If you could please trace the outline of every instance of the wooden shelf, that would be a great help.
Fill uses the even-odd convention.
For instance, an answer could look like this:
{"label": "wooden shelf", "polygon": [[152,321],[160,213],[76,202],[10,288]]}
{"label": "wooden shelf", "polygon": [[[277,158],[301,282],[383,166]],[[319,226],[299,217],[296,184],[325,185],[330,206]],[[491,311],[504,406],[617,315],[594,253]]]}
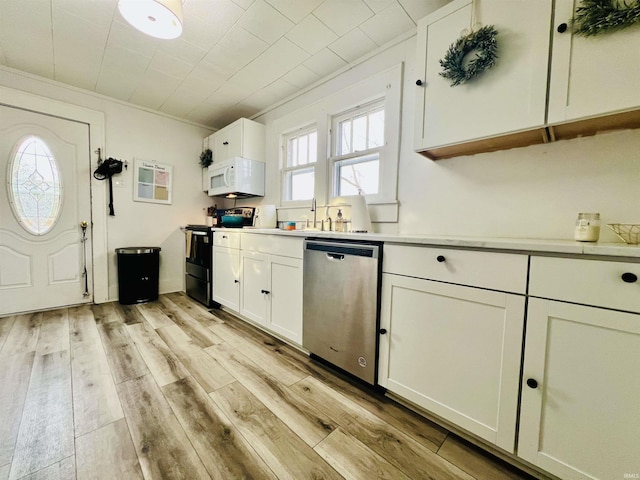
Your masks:
{"label": "wooden shelf", "polygon": [[621,112],[609,115],[585,119],[552,125],[545,127],[476,140],[458,144],[453,144],[417,152],[430,159],[437,160],[522,147],[544,143],[587,136],[618,130],[623,130],[640,128],[640,110]]}

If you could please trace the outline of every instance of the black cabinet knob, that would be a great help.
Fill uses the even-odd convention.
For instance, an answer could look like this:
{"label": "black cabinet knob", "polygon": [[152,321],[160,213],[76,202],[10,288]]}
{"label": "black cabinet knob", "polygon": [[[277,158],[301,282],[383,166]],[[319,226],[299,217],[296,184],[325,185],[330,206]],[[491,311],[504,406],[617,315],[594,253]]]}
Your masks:
{"label": "black cabinet knob", "polygon": [[419,79],[415,82],[417,86],[421,86],[423,85],[423,81]]}
{"label": "black cabinet knob", "polygon": [[534,379],[530,378],[526,380],[527,387],[528,386],[533,389],[537,388],[538,384],[538,382]]}
{"label": "black cabinet knob", "polygon": [[439,254],[436,258],[437,261],[441,263],[444,262],[445,262],[446,258],[444,256],[440,255]]}
{"label": "black cabinet knob", "polygon": [[230,143],[228,141],[224,141],[223,144],[223,145],[227,145]]}
{"label": "black cabinet knob", "polygon": [[270,292],[270,291],[262,289],[261,292],[263,294],[269,294]]}
{"label": "black cabinet knob", "polygon": [[568,26],[567,23],[561,23],[557,28],[558,33],[563,33],[567,30]]}
{"label": "black cabinet knob", "polygon": [[633,273],[629,272],[626,272],[621,275],[621,279],[626,283],[635,283],[638,279],[637,275]]}
{"label": "black cabinet knob", "polygon": [[379,333],[383,335],[387,333],[387,330],[383,328],[379,330]]}
{"label": "black cabinet knob", "polygon": [[239,283],[239,280],[238,279],[234,279],[234,283]]}

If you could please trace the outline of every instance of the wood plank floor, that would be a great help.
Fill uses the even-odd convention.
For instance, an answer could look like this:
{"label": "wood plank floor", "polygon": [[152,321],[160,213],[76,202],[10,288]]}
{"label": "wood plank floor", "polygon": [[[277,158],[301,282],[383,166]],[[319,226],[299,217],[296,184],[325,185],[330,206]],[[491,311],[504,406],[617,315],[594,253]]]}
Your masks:
{"label": "wood plank floor", "polygon": [[123,306],[116,303],[68,308],[0,318],[0,480],[37,479],[225,479],[374,479],[487,480],[530,479],[534,478],[490,455],[378,393],[359,386],[280,341],[225,312],[206,309],[183,294],[174,292],[145,305]]}

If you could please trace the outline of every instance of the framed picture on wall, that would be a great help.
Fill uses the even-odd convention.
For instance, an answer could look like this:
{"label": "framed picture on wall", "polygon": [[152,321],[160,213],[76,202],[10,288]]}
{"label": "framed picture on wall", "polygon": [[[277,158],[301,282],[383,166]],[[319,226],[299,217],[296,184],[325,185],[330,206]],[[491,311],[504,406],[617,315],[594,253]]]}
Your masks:
{"label": "framed picture on wall", "polygon": [[134,201],[167,204],[172,204],[172,166],[160,164],[149,160],[135,159],[134,164],[134,184],[133,188],[134,196]]}

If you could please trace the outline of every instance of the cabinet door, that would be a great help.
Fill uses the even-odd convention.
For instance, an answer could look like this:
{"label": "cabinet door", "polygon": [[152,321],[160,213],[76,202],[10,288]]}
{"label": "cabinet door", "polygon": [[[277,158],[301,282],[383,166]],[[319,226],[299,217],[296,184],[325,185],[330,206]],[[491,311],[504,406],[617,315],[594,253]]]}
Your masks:
{"label": "cabinet door", "polygon": [[640,315],[539,299],[529,299],[518,451],[520,457],[562,478],[591,479],[637,478],[640,473],[640,382],[637,377],[640,370]]}
{"label": "cabinet door", "polygon": [[242,296],[240,313],[249,319],[261,325],[265,325],[269,306],[269,256],[261,253],[254,252],[242,251],[241,274],[242,284],[241,288]]}
{"label": "cabinet door", "polygon": [[477,20],[484,25],[494,25],[498,32],[498,57],[496,65],[465,84],[452,87],[447,79],[440,76],[442,68],[439,62],[445,55],[450,45],[460,37],[462,31],[470,28],[472,9],[471,0],[456,0],[420,21],[418,27],[417,74],[423,85],[417,86],[415,147],[418,151],[532,128],[544,125],[545,117],[549,46],[549,32],[551,21],[551,0],[493,0],[489,2],[477,2]]}
{"label": "cabinet door", "polygon": [[302,300],[303,292],[302,283],[303,261],[299,259],[276,256],[271,256],[270,269],[270,288],[271,306],[267,327],[278,334],[298,344],[302,344]]}
{"label": "cabinet door", "polygon": [[620,31],[588,37],[573,35],[570,27],[560,34],[557,28],[559,24],[570,22],[578,2],[573,0],[556,0],[555,17],[550,83],[548,123],[555,123],[640,107],[640,71],[638,67],[639,56],[637,47],[640,43],[640,28],[633,26]]}
{"label": "cabinet door", "polygon": [[214,161],[219,162],[235,156],[242,156],[242,130],[240,121],[236,121],[222,129],[214,134],[213,141],[214,145],[212,149],[214,153]]}
{"label": "cabinet door", "polygon": [[235,311],[239,311],[239,293],[240,271],[240,257],[239,250],[220,247],[214,247],[213,250],[213,299],[217,302]]}
{"label": "cabinet door", "polygon": [[383,273],[381,327],[388,333],[380,335],[379,383],[389,390],[484,439],[510,452],[514,451],[525,298],[521,296]]}

